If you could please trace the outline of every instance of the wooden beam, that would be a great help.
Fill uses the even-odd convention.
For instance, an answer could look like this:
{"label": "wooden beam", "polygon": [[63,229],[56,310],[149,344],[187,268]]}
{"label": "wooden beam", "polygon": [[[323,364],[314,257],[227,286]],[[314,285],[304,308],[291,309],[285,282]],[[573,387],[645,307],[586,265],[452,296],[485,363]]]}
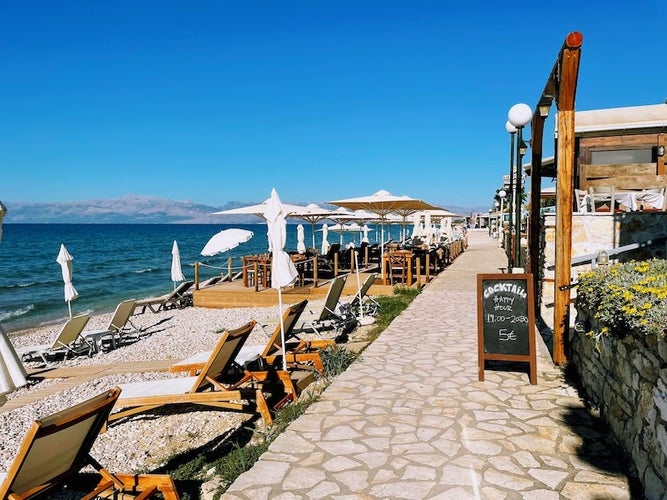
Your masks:
{"label": "wooden beam", "polygon": [[554,295],[554,321],[553,350],[554,362],[558,365],[566,364],[565,341],[569,328],[569,318],[570,296],[572,237],[571,238],[575,160],[575,103],[581,48],[583,37],[580,33],[574,32],[567,35],[557,62],[557,70],[551,72],[556,78],[558,117],[557,167],[556,206],[556,247]]}

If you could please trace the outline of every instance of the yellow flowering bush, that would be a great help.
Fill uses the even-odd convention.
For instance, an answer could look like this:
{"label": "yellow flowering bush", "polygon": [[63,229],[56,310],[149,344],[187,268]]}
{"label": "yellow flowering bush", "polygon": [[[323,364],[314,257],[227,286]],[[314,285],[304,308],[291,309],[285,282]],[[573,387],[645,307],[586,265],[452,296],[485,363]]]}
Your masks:
{"label": "yellow flowering bush", "polygon": [[640,332],[645,335],[655,335],[662,339],[667,333],[667,260],[654,259],[647,261],[634,261],[616,264],[606,267],[601,266],[594,270],[580,274],[577,295],[577,307],[579,311],[587,311],[589,320],[594,319],[591,324],[596,326],[597,331],[589,332],[594,335],[603,334],[622,336],[632,331]]}

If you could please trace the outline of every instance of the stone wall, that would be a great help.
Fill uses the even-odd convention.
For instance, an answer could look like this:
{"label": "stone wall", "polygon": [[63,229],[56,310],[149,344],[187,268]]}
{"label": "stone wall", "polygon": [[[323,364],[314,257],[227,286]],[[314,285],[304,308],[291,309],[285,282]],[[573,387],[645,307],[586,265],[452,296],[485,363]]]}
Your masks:
{"label": "stone wall", "polygon": [[[603,337],[597,339],[575,330],[570,337],[570,361],[580,378],[587,400],[599,408],[601,417],[608,425],[613,435],[625,450],[635,467],[637,475],[643,486],[645,495],[650,500],[667,498],[667,367],[667,340],[631,334],[622,339]],[[590,313],[579,311],[579,322],[588,317]]]}
{"label": "stone wall", "polygon": [[[621,213],[574,213],[572,221],[572,258],[590,254],[596,254],[603,249],[607,250],[630,244],[667,236],[667,212],[623,212]],[[546,215],[544,222],[544,239],[542,303],[548,304],[553,302],[554,293],[553,284],[554,270],[547,268],[554,263],[558,246],[555,240],[555,215]],[[621,255],[623,261],[631,259],[642,260],[655,256],[665,258],[667,249],[664,245],[640,249]],[[572,277],[575,282],[578,274],[590,269],[590,264],[572,267]]]}
{"label": "stone wall", "polygon": [[[571,365],[579,375],[587,400],[599,408],[600,414],[619,443],[623,446],[635,467],[648,499],[667,499],[667,339],[659,341],[654,338],[630,334],[622,339],[603,337],[596,339],[576,330],[591,331],[593,315],[587,311],[574,311],[576,287],[572,289],[573,301],[571,319],[577,318],[577,324],[583,324],[583,328],[571,329],[568,357]],[[588,255],[634,243],[667,236],[667,213],[630,212],[609,214],[573,214],[572,229],[572,258]],[[554,262],[558,246],[555,240],[555,216],[546,216],[544,224],[542,304],[553,303],[553,282],[554,270],[548,267]],[[619,260],[645,260],[652,257],[666,258],[666,248],[663,244],[636,250],[621,255]],[[572,278],[576,283],[578,274],[591,268],[589,263],[572,267]]]}

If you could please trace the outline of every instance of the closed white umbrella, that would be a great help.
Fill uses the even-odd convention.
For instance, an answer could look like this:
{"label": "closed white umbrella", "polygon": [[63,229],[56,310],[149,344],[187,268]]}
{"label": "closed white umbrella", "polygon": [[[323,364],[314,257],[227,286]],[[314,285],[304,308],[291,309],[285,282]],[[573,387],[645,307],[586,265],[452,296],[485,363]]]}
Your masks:
{"label": "closed white umbrella", "polygon": [[363,236],[362,239],[362,243],[369,243],[369,239],[368,234],[370,230],[371,230],[367,224],[364,224],[362,227]]}
{"label": "closed white umbrella", "polygon": [[312,233],[312,247],[315,248],[315,224],[321,220],[328,219],[330,215],[335,214],[335,212],[318,206],[317,204],[312,203],[296,211],[292,212],[287,216],[294,218],[298,218],[311,223]]}
{"label": "closed white umbrella", "polygon": [[284,323],[282,319],[283,315],[282,296],[281,292],[282,288],[294,282],[298,275],[298,273],[289,255],[284,250],[284,246],[286,242],[286,218],[287,214],[283,208],[277,193],[275,189],[272,189],[271,197],[268,201],[264,217],[267,221],[268,235],[272,255],[271,268],[271,287],[279,291],[278,292],[281,323],[281,340],[283,351],[283,370],[287,370],[285,352]]}
{"label": "closed white umbrella", "polygon": [[305,239],[304,229],[303,225],[299,224],[297,227],[297,252],[300,254],[305,254],[306,252]]}
{"label": "closed white umbrella", "polygon": [[0,395],[8,393],[27,384],[27,374],[21,361],[6,333],[0,324]]}
{"label": "closed white umbrella", "polygon": [[322,242],[321,251],[323,255],[327,254],[328,251],[330,247],[330,245],[327,238],[328,238],[328,227],[325,223],[322,227]]}
{"label": "closed white umbrella", "polygon": [[432,230],[431,225],[431,217],[429,212],[427,211],[424,216],[424,226],[423,235],[426,241],[424,242],[426,243],[430,242],[430,238]]}
{"label": "closed white umbrella", "polygon": [[421,217],[420,213],[416,213],[412,215],[413,219],[413,223],[412,238],[419,237],[421,230]]}
{"label": "closed white umbrella", "polygon": [[72,317],[71,306],[71,301],[78,297],[78,293],[72,283],[72,264],[73,258],[69,253],[63,243],[61,245],[60,250],[56,260],[56,262],[60,264],[64,283],[64,299],[68,304],[68,309],[70,318]]}
{"label": "closed white umbrella", "polygon": [[[0,395],[8,393],[27,384],[27,374],[7,334],[0,323]],[[0,241],[2,234],[2,221],[7,212],[6,208],[0,200]]]}
{"label": "closed white umbrella", "polygon": [[180,256],[180,251],[176,240],[174,240],[172,250],[171,278],[174,283],[174,289],[176,288],[176,284],[186,279],[182,272]]}

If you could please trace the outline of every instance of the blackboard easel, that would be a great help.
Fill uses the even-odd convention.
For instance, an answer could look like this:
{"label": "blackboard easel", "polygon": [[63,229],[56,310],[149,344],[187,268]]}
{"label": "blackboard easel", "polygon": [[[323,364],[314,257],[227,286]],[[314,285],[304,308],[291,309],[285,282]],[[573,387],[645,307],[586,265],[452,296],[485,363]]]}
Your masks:
{"label": "blackboard easel", "polygon": [[524,362],[529,363],[529,378],[531,384],[537,384],[535,331],[533,280],[531,274],[477,274],[478,309],[478,360],[479,380],[484,381],[485,360]]}

